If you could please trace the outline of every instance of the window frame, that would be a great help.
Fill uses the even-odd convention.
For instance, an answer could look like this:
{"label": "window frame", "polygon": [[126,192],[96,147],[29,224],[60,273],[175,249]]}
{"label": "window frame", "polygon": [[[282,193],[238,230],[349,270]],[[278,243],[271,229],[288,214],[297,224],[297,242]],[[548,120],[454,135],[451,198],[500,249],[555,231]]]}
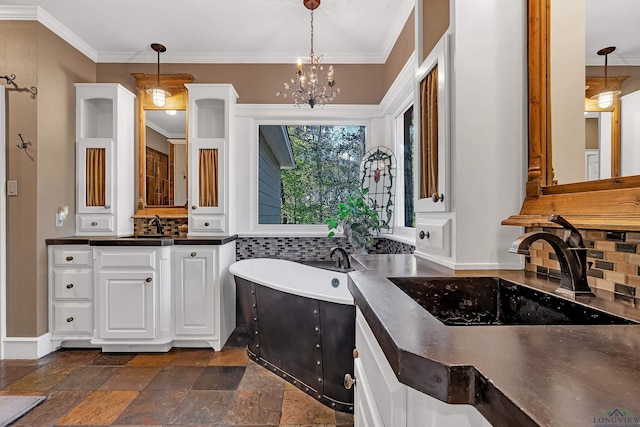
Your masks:
{"label": "window frame", "polygon": [[[394,213],[394,230],[392,235],[384,235],[406,243],[415,244],[415,227],[406,227],[404,224],[405,215],[404,208],[404,187],[405,183],[404,174],[404,115],[409,108],[414,107],[413,111],[414,117],[414,157],[416,154],[416,139],[415,132],[416,128],[415,123],[416,118],[415,115],[416,110],[414,104],[415,98],[413,92],[406,96],[396,109],[392,112],[391,117],[394,128],[394,144],[393,149],[396,156],[396,169],[397,173],[396,180],[396,186],[395,203],[396,207],[402,206],[402,212],[398,208]],[[415,189],[416,176],[415,162],[414,163],[413,172]]]}
{"label": "window frame", "polygon": [[[260,125],[352,125],[365,127],[365,152],[371,147],[371,116],[370,111],[365,111],[366,116],[352,108],[348,109],[342,108],[330,109],[326,107],[321,110],[324,114],[314,114],[318,111],[297,110],[306,114],[292,114],[291,106],[287,106],[282,115],[277,117],[253,115],[251,119],[250,146],[250,205],[249,222],[251,235],[259,235],[267,237],[293,236],[308,237],[326,237],[329,231],[326,224],[307,225],[303,224],[258,224],[259,196],[259,158],[258,130]],[[336,236],[342,236],[342,233],[336,233]],[[330,113],[338,109],[338,112]]]}

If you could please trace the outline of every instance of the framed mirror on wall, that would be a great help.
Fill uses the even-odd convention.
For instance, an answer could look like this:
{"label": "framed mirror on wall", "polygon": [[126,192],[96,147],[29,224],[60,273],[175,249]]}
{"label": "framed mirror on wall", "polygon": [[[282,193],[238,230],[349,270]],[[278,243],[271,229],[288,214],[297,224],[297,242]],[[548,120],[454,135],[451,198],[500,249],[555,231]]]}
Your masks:
{"label": "framed mirror on wall", "polygon": [[188,178],[187,91],[184,85],[193,82],[193,76],[189,74],[160,75],[160,84],[163,89],[170,93],[163,107],[157,107],[146,90],[157,86],[157,75],[134,73],[137,82],[139,109],[138,140],[138,214],[183,214],[186,218],[188,201],[187,190]]}
{"label": "framed mirror on wall", "polygon": [[[628,126],[638,119],[633,119],[634,113],[625,120],[624,104],[626,99],[632,99],[640,87],[639,54],[633,60],[623,52],[637,51],[638,38],[613,37],[615,32],[604,24],[623,27],[628,17],[621,17],[619,6],[613,7],[605,0],[528,0],[528,67],[529,110],[528,169],[525,199],[520,213],[505,220],[503,224],[531,226],[548,224],[546,218],[550,213],[564,214],[577,226],[587,228],[613,228],[634,229],[640,227],[640,175],[631,168],[629,174],[622,171],[623,160],[632,157],[633,147],[625,147],[625,121]],[[604,83],[604,58],[597,55],[595,46],[605,47],[617,43],[616,54],[608,58],[608,86],[620,84],[620,93],[614,97],[613,107],[594,110],[589,92],[597,90],[597,79]],[[609,137],[595,148],[586,146],[586,125],[593,112],[599,113],[598,126],[602,134],[608,133]],[[598,151],[598,179],[588,180],[586,155],[588,149]],[[624,15],[631,15],[630,22],[638,22],[640,11],[638,2],[622,0],[630,4]],[[562,178],[566,167],[578,167],[579,171],[568,178]],[[614,13],[616,17],[611,23],[607,13]],[[571,82],[573,89],[567,94],[567,85]],[[563,68],[566,74],[555,72],[558,68]],[[625,67],[611,66],[625,62]],[[566,99],[565,106],[557,100]],[[639,156],[632,160],[640,164]],[[567,126],[574,126],[568,132]],[[555,93],[564,90],[562,95]]]}

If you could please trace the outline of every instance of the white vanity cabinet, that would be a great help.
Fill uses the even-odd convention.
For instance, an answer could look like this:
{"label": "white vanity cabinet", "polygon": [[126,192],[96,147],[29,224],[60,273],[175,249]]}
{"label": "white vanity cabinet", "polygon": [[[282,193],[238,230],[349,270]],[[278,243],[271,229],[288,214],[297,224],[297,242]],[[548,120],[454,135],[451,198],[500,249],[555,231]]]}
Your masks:
{"label": "white vanity cabinet", "polygon": [[51,338],[54,348],[58,347],[64,342],[66,346],[72,346],[87,342],[92,338],[94,330],[93,315],[94,311],[93,306],[94,299],[93,286],[92,251],[88,245],[53,245],[48,247],[49,264],[48,271],[48,278],[50,305],[49,320]]}
{"label": "white vanity cabinet", "polygon": [[85,235],[124,235],[133,233],[133,216],[135,207],[133,182],[134,176],[134,103],[135,95],[119,84],[105,83],[76,83],[76,189],[77,197],[76,234],[80,236]]}
{"label": "white vanity cabinet", "polygon": [[396,377],[373,333],[367,323],[361,311],[357,308],[356,323],[356,340],[357,356],[354,361],[355,389],[354,417],[355,427],[491,427],[490,423],[471,405],[456,405],[448,404],[418,391],[399,382]]}
{"label": "white vanity cabinet", "polygon": [[95,281],[97,300],[96,308],[97,330],[92,344],[101,345],[104,351],[168,351],[171,347],[171,288],[170,271],[171,247],[108,246],[94,248]]}
{"label": "white vanity cabinet", "polygon": [[234,196],[233,174],[228,173],[234,158],[235,148],[235,107],[238,94],[231,84],[185,84],[188,91],[188,131],[189,139],[188,154],[189,174],[188,186],[189,202],[189,236],[223,236],[235,233]]}
{"label": "white vanity cabinet", "polygon": [[219,246],[175,246],[173,256],[173,298],[175,343],[180,346],[200,346],[203,341],[215,350],[220,351],[235,328],[236,320],[235,283],[227,268],[235,261],[235,243],[229,243]]}

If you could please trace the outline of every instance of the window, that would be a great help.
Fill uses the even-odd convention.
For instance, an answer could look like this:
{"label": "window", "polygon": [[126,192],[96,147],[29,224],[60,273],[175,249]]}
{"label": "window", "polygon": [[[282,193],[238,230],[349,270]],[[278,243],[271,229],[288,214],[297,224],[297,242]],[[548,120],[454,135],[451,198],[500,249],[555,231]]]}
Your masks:
{"label": "window", "polygon": [[259,125],[259,139],[258,224],[325,224],[326,219],[332,215],[339,203],[346,201],[350,194],[358,189],[360,180],[360,162],[365,150],[365,127],[358,125]]}
{"label": "window", "polygon": [[398,189],[396,193],[397,203],[397,217],[396,224],[400,227],[415,228],[414,189],[414,123],[413,116],[414,110],[413,106],[410,106],[396,117],[396,133],[397,137],[396,148],[398,163]]}

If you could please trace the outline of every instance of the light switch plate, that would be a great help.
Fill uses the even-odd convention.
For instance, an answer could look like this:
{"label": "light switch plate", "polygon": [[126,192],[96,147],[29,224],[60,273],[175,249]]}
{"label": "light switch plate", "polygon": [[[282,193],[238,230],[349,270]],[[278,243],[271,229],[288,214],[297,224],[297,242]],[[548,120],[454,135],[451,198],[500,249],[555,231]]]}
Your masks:
{"label": "light switch plate", "polygon": [[7,195],[10,196],[18,196],[18,184],[16,180],[8,180],[7,183]]}

